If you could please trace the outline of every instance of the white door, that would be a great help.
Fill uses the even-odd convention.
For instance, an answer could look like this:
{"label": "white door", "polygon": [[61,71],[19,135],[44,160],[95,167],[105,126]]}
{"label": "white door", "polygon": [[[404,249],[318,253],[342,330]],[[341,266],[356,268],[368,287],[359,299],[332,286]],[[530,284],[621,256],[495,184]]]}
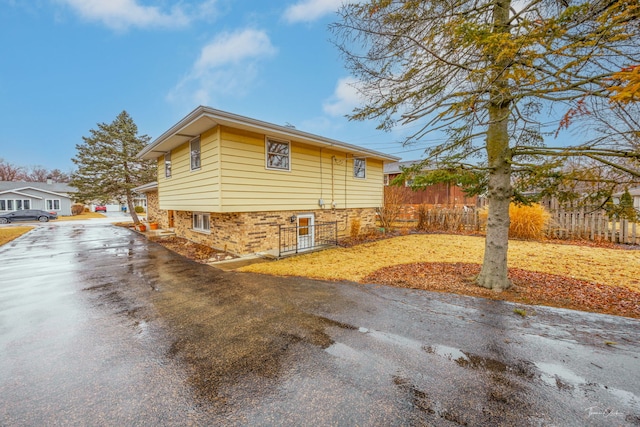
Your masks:
{"label": "white door", "polygon": [[313,248],[314,244],[314,214],[303,214],[297,216],[297,237],[298,251],[301,251]]}

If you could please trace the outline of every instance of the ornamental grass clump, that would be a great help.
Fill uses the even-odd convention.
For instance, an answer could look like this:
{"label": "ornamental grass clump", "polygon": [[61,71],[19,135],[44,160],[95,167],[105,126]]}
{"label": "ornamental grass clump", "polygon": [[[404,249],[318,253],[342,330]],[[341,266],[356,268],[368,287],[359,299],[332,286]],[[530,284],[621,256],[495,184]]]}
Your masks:
{"label": "ornamental grass clump", "polygon": [[[544,207],[538,204],[526,205],[522,205],[511,203],[509,209],[510,222],[509,233],[510,238],[537,240],[543,239],[551,217]],[[482,228],[485,228],[488,214],[487,208],[484,208],[479,211],[479,220]]]}
{"label": "ornamental grass clump", "polygon": [[509,208],[510,221],[509,236],[514,238],[538,240],[545,237],[545,231],[549,225],[550,215],[540,204],[526,205],[520,205],[512,203]]}

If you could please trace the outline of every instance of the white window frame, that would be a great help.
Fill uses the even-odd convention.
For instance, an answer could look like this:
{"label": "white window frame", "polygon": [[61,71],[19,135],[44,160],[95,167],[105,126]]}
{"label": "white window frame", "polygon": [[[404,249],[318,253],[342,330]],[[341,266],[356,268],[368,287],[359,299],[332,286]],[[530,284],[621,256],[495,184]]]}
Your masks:
{"label": "white window frame", "polygon": [[0,211],[7,211],[6,206],[7,208],[7,200],[3,199],[1,199],[0,202]]}
{"label": "white window frame", "polygon": [[[268,137],[265,137],[265,167],[267,170],[284,171],[291,171],[291,141],[286,141],[280,140]],[[287,146],[287,150],[286,157],[287,167],[279,167],[270,165],[269,158],[270,160],[270,155],[279,156],[285,156],[275,151],[270,151],[270,143],[277,144],[283,144]]]}
{"label": "white window frame", "polygon": [[58,211],[61,209],[60,206],[60,199],[46,199],[45,203],[46,205],[46,209],[49,210],[53,210]]}
{"label": "white window frame", "polygon": [[16,210],[27,210],[31,209],[30,200],[28,199],[14,199],[16,200],[11,201],[15,203]]}
{"label": "white window frame", "polygon": [[171,178],[171,152],[169,151],[170,152],[164,154],[164,162],[165,178]]}
{"label": "white window frame", "polygon": [[390,180],[389,175],[385,174],[383,178],[383,183],[385,186],[389,186]]}
{"label": "white window frame", "polygon": [[202,212],[193,212],[192,219],[192,229],[199,232],[210,233],[210,214]]}
{"label": "white window frame", "polygon": [[[357,179],[366,179],[366,158],[359,158],[355,157],[357,158],[353,158],[353,177]],[[362,176],[359,176],[360,171],[362,174]],[[361,166],[356,166],[361,163]]]}
{"label": "white window frame", "polygon": [[[201,166],[201,141],[200,137],[196,137],[190,141],[190,170],[194,171],[196,170],[200,170]],[[198,143],[198,150],[194,150],[193,147],[194,143]]]}

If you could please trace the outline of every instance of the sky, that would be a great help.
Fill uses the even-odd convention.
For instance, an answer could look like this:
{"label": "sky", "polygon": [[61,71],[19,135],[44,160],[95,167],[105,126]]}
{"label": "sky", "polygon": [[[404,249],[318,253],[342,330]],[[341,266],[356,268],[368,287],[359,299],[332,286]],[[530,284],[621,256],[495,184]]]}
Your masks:
{"label": "sky", "polygon": [[349,84],[352,80],[337,49],[332,43],[328,25],[334,21],[342,0],[37,0],[0,0],[0,158],[17,166],[36,166],[71,172],[76,148],[97,124],[111,122],[125,109],[137,124],[139,132],[155,139],[200,104],[280,125],[292,125],[301,130],[412,160],[420,158],[425,147],[402,148],[401,140],[410,130],[402,129],[386,132],[375,130],[377,122],[353,122],[344,117],[360,103],[357,94]]}

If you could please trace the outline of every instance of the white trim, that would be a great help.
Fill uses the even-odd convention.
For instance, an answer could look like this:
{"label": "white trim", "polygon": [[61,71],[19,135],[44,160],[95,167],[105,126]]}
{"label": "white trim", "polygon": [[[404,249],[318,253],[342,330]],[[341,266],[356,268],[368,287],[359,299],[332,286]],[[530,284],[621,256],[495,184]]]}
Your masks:
{"label": "white trim", "polygon": [[[165,179],[168,179],[172,177],[171,151],[168,151],[168,152],[164,154],[164,171],[165,171],[164,175]],[[167,159],[168,156],[168,161]]]}
{"label": "white trim", "polygon": [[[352,162],[353,170],[353,178],[356,179],[366,179],[367,175],[366,171],[367,167],[367,165],[366,158],[360,157],[354,157]],[[364,176],[356,176],[356,160],[360,161],[360,160],[364,162],[363,168]]]}
{"label": "white trim", "polygon": [[157,158],[166,152],[183,144],[198,135],[218,125],[226,126],[266,135],[270,135],[277,139],[292,140],[313,146],[330,147],[338,151],[346,152],[359,157],[367,157],[387,161],[399,161],[399,157],[386,154],[358,146],[297,130],[289,127],[277,125],[270,123],[203,106],[199,106],[138,153],[138,157],[148,160]]}
{"label": "white trim", "polygon": [[[45,207],[47,211],[53,210],[56,211],[60,211],[61,209],[61,200],[59,199],[45,199]],[[52,204],[52,208],[48,207],[48,205],[51,200]],[[58,206],[56,209],[55,204],[56,200],[58,202]]]}
{"label": "white trim", "polygon": [[11,194],[19,195],[19,196],[42,200],[44,198],[42,197],[41,197],[18,191],[12,190],[7,190],[9,191],[0,192],[0,195]]}
{"label": "white trim", "polygon": [[[210,233],[211,225],[211,219],[210,213],[204,212],[192,212],[192,230],[196,232],[208,234]],[[196,228],[196,218],[201,216],[201,220],[197,222],[202,221],[202,224],[198,224]],[[207,227],[205,227],[204,218],[206,217],[207,219],[206,223]]]}
{"label": "white trim", "polygon": [[[298,252],[300,252],[308,250],[313,249],[315,242],[315,213],[296,214],[297,236],[297,248]],[[300,219],[305,218],[310,219],[308,226],[300,226]],[[301,235],[300,233],[303,228],[306,228],[308,234]]]}
{"label": "white trim", "polygon": [[[268,170],[288,172],[292,171],[291,170],[292,156],[292,146],[291,141],[282,140],[275,138],[270,137],[265,135],[265,168]],[[269,142],[275,143],[286,144],[288,148],[288,152],[287,154],[288,158],[287,163],[287,168],[281,168],[269,166],[269,161],[268,163],[269,155]]]}
{"label": "white trim", "polygon": [[[199,135],[189,141],[189,156],[190,170],[193,171],[197,171],[201,169],[202,167],[202,141]],[[192,152],[193,154],[192,144],[197,140],[199,145],[198,156],[198,163],[197,167],[193,167],[193,157]]]}
{"label": "white trim", "polygon": [[[71,198],[66,194],[68,193],[63,193],[55,192],[35,187],[27,186],[29,187],[22,187],[14,189],[2,191],[0,194],[2,194],[8,192],[17,192],[29,189],[31,190],[43,192],[49,194],[51,194],[66,198]],[[37,196],[32,196],[30,197],[38,198],[43,199]]]}

